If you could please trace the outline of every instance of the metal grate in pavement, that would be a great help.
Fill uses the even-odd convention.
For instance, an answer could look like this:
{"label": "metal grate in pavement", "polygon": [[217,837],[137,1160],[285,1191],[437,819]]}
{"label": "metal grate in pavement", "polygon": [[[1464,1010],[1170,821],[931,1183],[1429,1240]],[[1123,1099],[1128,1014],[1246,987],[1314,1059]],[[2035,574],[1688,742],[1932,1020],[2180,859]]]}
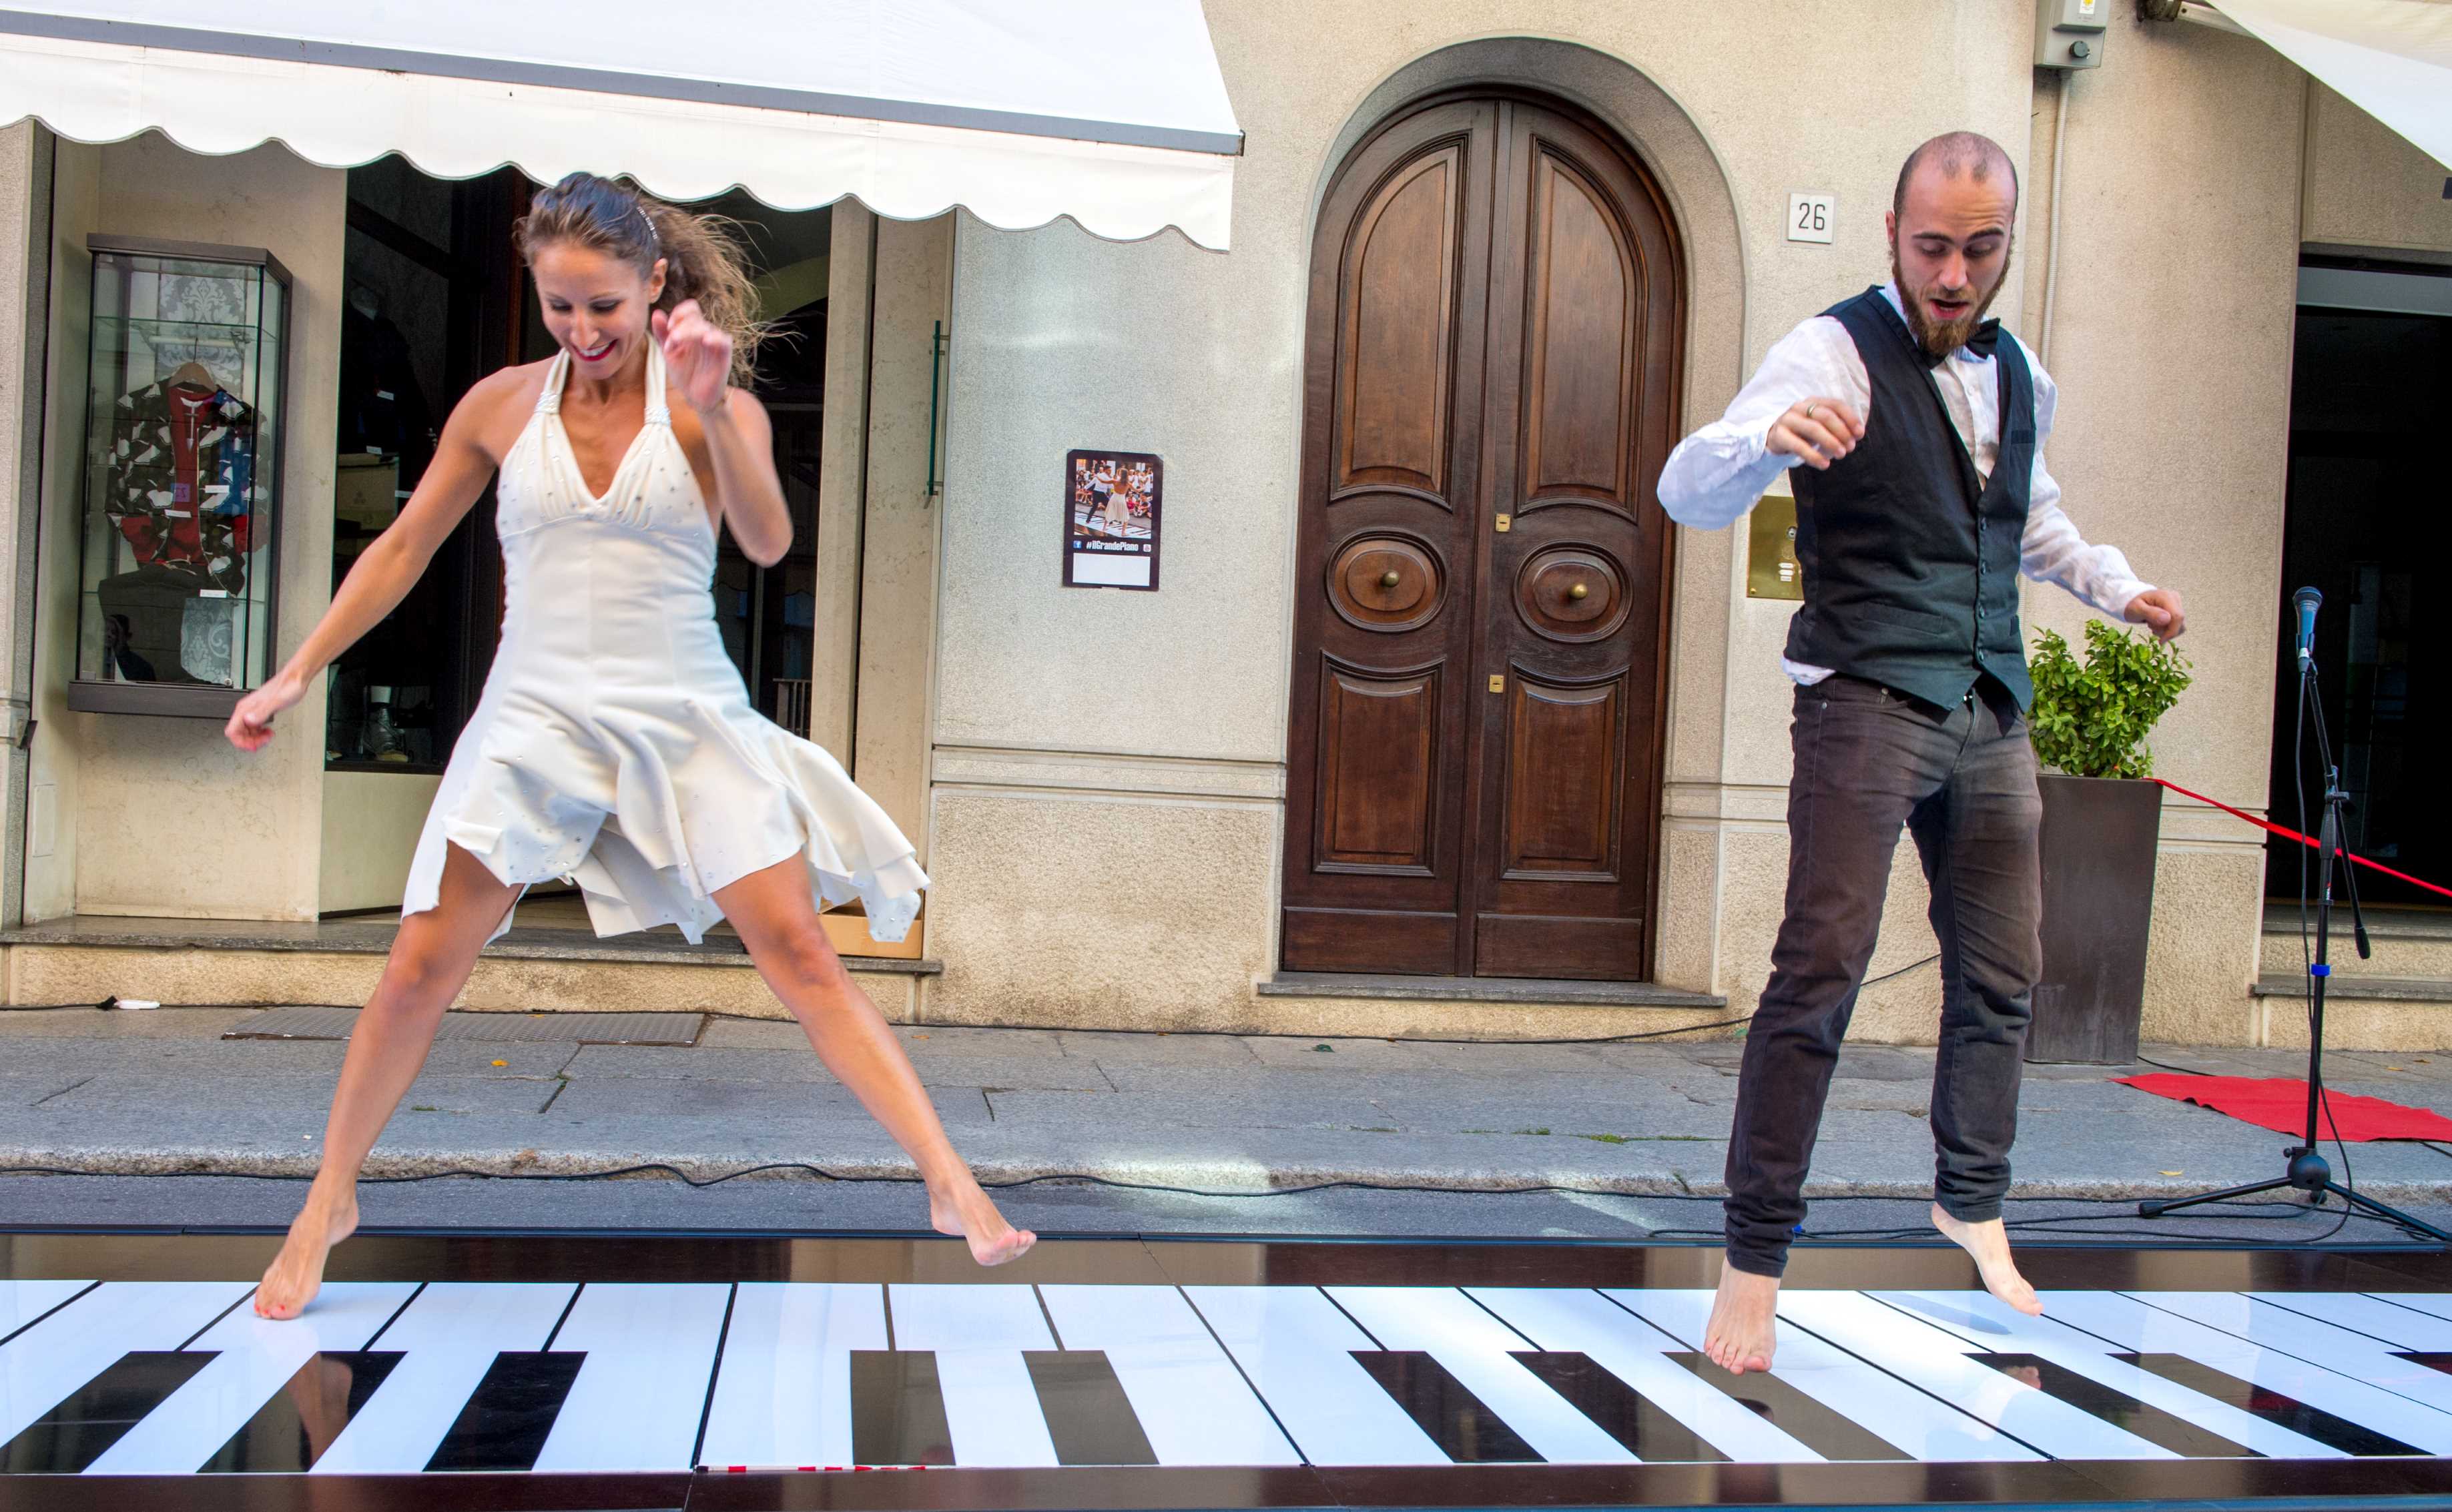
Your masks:
{"label": "metal grate in pavement", "polygon": [[[682,1012],[560,1012],[539,1013],[451,1011],[443,1014],[436,1041],[540,1042],[686,1047],[695,1045],[704,1022],[703,1014]],[[347,1040],[361,1010],[341,1007],[293,1006],[273,1008],[236,1024],[223,1034],[224,1039]]]}

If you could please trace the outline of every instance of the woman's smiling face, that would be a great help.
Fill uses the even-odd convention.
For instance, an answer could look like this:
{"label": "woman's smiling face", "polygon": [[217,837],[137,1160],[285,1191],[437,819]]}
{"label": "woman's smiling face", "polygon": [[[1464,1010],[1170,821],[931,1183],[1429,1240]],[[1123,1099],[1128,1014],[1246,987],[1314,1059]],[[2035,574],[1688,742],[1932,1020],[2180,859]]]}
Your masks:
{"label": "woman's smiling face", "polygon": [[663,265],[661,260],[644,275],[623,259],[571,242],[559,242],[538,249],[530,262],[544,324],[583,377],[602,379],[622,371],[650,337],[649,315],[663,287]]}

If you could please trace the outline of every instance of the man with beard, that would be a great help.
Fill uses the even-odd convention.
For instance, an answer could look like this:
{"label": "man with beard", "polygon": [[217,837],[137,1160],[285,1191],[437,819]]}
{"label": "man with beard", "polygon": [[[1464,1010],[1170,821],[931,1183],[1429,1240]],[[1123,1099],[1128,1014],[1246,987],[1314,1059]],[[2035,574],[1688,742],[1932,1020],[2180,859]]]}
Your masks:
{"label": "man with beard", "polygon": [[1667,513],[1686,525],[1718,529],[1742,516],[1782,470],[1794,467],[1804,604],[1791,622],[1782,665],[1795,686],[1786,910],[1767,983],[1747,1036],[1726,1174],[1726,1260],[1705,1343],[1710,1357],[1736,1374],[1770,1366],[1777,1291],[1836,1055],[1872,952],[1899,832],[1912,833],[1931,889],[1930,920],[1941,946],[1942,1011],[1929,1120],[1938,1156],[1932,1223],[1972,1255],[1990,1292],[2027,1313],[2041,1306],[2012,1262],[2002,1219],[2031,992],[2040,971],[2039,795],[2024,711],[2031,697],[2019,621],[2020,571],[2167,639],[2185,628],[2180,596],[2139,581],[2117,548],[2087,545],[2063,513],[2041,450],[2055,415],[2056,387],[2020,344],[1984,315],[2005,284],[2018,193],[2014,167],[1997,143],[1959,131],[1924,143],[1904,164],[1887,222],[1893,280],[1803,324],[1773,346],[1724,418],[1687,439],[1668,461],[1657,492]]}

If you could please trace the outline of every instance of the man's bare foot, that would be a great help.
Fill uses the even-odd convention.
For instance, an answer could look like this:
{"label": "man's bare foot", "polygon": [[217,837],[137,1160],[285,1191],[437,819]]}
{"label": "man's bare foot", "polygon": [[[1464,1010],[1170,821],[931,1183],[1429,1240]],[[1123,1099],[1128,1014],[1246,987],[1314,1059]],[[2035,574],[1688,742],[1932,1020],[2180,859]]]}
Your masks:
{"label": "man's bare foot", "polygon": [[1780,1283],[1779,1278],[1746,1272],[1725,1262],[1705,1336],[1705,1354],[1715,1363],[1738,1376],[1750,1371],[1767,1372],[1770,1369],[1775,1347],[1775,1308]]}
{"label": "man's bare foot", "polygon": [[253,1306],[257,1316],[277,1320],[296,1318],[319,1291],[329,1248],[352,1233],[359,1216],[352,1192],[330,1202],[311,1191],[306,1204],[291,1226],[283,1247],[266,1272],[256,1291]]}
{"label": "man's bare foot", "polygon": [[1018,1259],[1035,1245],[1036,1233],[1012,1227],[975,1181],[963,1181],[966,1190],[940,1193],[935,1184],[930,1186],[931,1225],[940,1233],[966,1238],[974,1260],[983,1267],[994,1267]]}
{"label": "man's bare foot", "polygon": [[2044,1308],[2038,1295],[2014,1266],[2003,1222],[1999,1219],[1971,1224],[1953,1218],[1937,1203],[1931,1207],[1930,1219],[1937,1229],[1967,1251],[1975,1260],[1987,1292],[2007,1305],[2027,1315],[2042,1315]]}

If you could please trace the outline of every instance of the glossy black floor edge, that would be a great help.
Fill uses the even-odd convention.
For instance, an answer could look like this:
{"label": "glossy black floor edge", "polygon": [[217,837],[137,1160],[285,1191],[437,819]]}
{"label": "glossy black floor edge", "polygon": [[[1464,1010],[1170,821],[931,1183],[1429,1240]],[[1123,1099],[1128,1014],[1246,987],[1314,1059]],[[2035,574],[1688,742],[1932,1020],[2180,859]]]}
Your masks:
{"label": "glossy black floor edge", "polygon": [[30,1476],[0,1478],[0,1512],[1194,1512],[1197,1509],[1350,1509],[1595,1507],[2184,1507],[2195,1512],[2233,1506],[2276,1512],[2452,1507],[2452,1465],[2441,1461],[2322,1463],[2232,1462],[2059,1462],[2037,1464],[1685,1464],[1232,1469],[1099,1468],[890,1471],[817,1474],[104,1477]]}
{"label": "glossy black floor edge", "polygon": [[[1716,1284],[1720,1251],[1709,1247],[1467,1240],[1447,1242],[1337,1238],[1237,1240],[1163,1236],[1043,1240],[1027,1257],[989,1274],[973,1267],[961,1243],[933,1234],[886,1237],[527,1233],[376,1233],[357,1235],[334,1250],[326,1278],[337,1281],[742,1282],[820,1279],[847,1282],[968,1281],[1195,1284],[1510,1286],[1707,1287]],[[2421,1247],[2231,1247],[2182,1244],[2164,1248],[2025,1246],[2017,1251],[2023,1272],[2040,1288],[2133,1290],[2452,1290],[2452,1252]],[[278,1233],[0,1229],[0,1278],[134,1281],[254,1280],[279,1247]],[[1800,1247],[1791,1252],[1787,1284],[1798,1287],[1963,1288],[1981,1285],[1971,1261],[1954,1247]]]}

